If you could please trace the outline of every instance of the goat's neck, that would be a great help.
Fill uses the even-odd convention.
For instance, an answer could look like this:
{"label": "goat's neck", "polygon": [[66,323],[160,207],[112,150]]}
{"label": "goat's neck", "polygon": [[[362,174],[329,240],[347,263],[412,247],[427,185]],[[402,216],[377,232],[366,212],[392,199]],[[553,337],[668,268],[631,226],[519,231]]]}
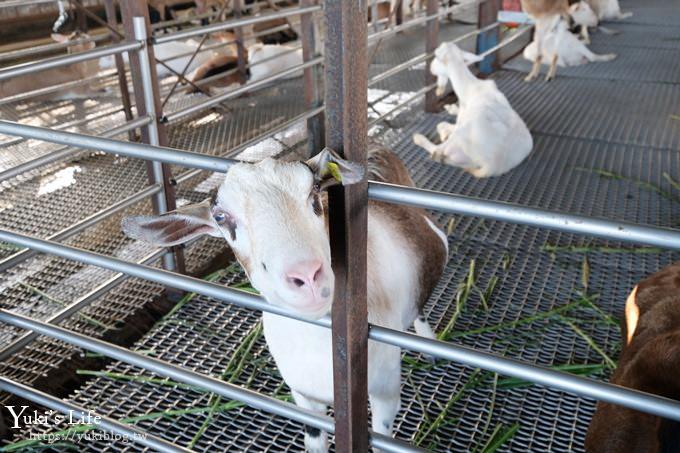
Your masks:
{"label": "goat's neck", "polygon": [[454,91],[460,100],[464,102],[464,98],[466,97],[466,93],[470,92],[478,80],[471,72],[465,64],[447,64],[447,70],[448,76],[451,82]]}

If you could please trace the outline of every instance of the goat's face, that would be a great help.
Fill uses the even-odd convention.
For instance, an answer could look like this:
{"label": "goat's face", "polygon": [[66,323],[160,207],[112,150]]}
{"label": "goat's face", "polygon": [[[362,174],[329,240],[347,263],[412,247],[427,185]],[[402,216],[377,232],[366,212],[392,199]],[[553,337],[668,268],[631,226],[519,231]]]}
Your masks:
{"label": "goat's face", "polygon": [[598,25],[598,18],[597,16],[588,3],[584,1],[580,1],[571,5],[569,8],[569,14],[572,18],[576,24],[589,27],[594,27]]}
{"label": "goat's face", "polygon": [[451,67],[466,67],[470,64],[481,61],[480,57],[472,53],[461,50],[455,43],[450,42],[446,42],[439,45],[435,51],[435,56],[430,65],[430,72],[437,77],[437,83],[436,94],[440,96],[443,95],[449,78],[449,72]]}
{"label": "goat's face", "polygon": [[329,312],[334,292],[334,276],[331,266],[330,246],[326,229],[324,208],[322,202],[322,190],[334,183],[350,184],[363,179],[363,168],[339,158],[327,149],[307,162],[283,162],[268,158],[256,164],[239,163],[231,167],[219,189],[214,201],[190,205],[158,217],[135,217],[123,219],[123,229],[129,236],[158,245],[167,246],[179,244],[204,234],[221,237],[227,241],[245,270],[251,282],[270,303],[288,308],[308,318],[316,319]]}

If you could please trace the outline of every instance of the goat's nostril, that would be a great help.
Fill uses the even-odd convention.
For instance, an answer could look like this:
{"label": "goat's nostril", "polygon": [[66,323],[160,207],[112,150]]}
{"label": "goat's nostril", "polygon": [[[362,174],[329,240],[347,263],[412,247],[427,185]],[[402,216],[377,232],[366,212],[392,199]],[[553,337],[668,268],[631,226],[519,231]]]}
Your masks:
{"label": "goat's nostril", "polygon": [[322,266],[319,266],[319,267],[316,271],[313,277],[313,281],[318,281],[321,276],[323,272]]}
{"label": "goat's nostril", "polygon": [[289,278],[289,281],[298,287],[301,287],[305,285],[305,282],[301,279],[293,277],[294,278]]}

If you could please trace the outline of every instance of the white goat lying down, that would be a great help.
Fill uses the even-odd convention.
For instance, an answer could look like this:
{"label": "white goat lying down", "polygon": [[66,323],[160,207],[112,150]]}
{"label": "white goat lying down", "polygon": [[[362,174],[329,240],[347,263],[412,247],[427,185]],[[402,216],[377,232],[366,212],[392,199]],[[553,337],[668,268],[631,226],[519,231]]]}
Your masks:
{"label": "white goat lying down", "polygon": [[525,123],[512,108],[507,99],[498,89],[494,81],[477,79],[468,68],[468,64],[481,60],[478,56],[461,50],[453,43],[443,43],[435,50],[435,57],[430,66],[430,70],[437,78],[437,94],[443,93],[449,80],[460,102],[459,107],[451,109],[450,113],[457,113],[456,124],[441,122],[437,128],[442,141],[441,145],[436,145],[420,134],[414,134],[413,139],[416,144],[424,148],[434,159],[446,164],[463,168],[477,178],[501,175],[520,164],[531,152],[533,145],[532,137]]}
{"label": "white goat lying down", "polygon": [[633,12],[622,12],[618,0],[588,0],[588,2],[599,19],[600,20],[610,20],[625,19],[633,16]]}
{"label": "white goat lying down", "polygon": [[[589,50],[586,45],[570,32],[566,19],[559,16],[555,16],[550,28],[544,36],[541,61],[545,64],[550,64],[554,55],[557,56],[556,64],[561,67],[576,66],[591,62],[599,62],[610,61],[616,58],[616,54],[596,54]],[[523,57],[532,62],[536,60],[537,48],[537,43],[533,40],[524,50]]]}
{"label": "white goat lying down", "polygon": [[[276,44],[267,44],[257,43],[248,47],[248,54],[250,66],[250,76],[249,80],[253,82],[267,77],[295,66],[303,63],[302,49],[298,45]],[[301,76],[303,71],[299,70],[285,78],[292,78]],[[260,64],[255,64],[264,60],[269,60]]]}
{"label": "white goat lying down", "polygon": [[[269,158],[255,164],[239,163],[231,167],[219,189],[215,201],[188,206],[159,217],[133,217],[124,219],[122,226],[128,236],[162,246],[177,245],[204,234],[225,238],[253,284],[270,304],[288,308],[308,318],[317,319],[329,313],[334,295],[334,278],[325,218],[327,209],[322,190],[336,182],[332,174],[339,174],[343,184],[351,184],[363,179],[364,169],[339,157],[327,149],[306,162],[284,162]],[[404,331],[414,324],[417,334],[433,338],[433,334],[423,314],[423,306],[441,275],[447,256],[447,239],[423,209],[370,201],[368,211],[368,322]],[[333,399],[331,330],[263,312],[264,335],[272,355],[298,406],[325,414]],[[368,353],[368,389],[372,411],[372,429],[379,433],[391,436],[393,421],[400,407],[400,382],[401,356],[399,348],[369,340]],[[411,186],[413,182],[403,164],[390,150],[371,144],[369,151],[369,179]],[[327,452],[326,434],[309,428],[305,437],[307,451]]]}

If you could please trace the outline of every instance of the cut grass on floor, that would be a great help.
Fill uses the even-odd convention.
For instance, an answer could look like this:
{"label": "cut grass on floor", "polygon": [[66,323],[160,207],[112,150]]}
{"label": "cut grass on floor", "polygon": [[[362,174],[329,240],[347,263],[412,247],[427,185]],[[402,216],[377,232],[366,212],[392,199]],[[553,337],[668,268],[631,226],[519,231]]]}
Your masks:
{"label": "cut grass on floor", "polygon": [[601,253],[622,254],[626,253],[639,254],[656,254],[664,252],[663,249],[655,247],[641,247],[629,248],[600,246],[565,246],[563,247],[551,245],[545,245],[540,248],[541,251],[554,254],[557,253]]}
{"label": "cut grass on floor", "polygon": [[578,171],[589,172],[594,173],[604,178],[630,182],[635,184],[642,189],[654,192],[671,201],[680,202],[680,196],[675,195],[665,190],[658,186],[648,182],[633,178],[628,177],[602,169],[594,168],[574,167]]}

